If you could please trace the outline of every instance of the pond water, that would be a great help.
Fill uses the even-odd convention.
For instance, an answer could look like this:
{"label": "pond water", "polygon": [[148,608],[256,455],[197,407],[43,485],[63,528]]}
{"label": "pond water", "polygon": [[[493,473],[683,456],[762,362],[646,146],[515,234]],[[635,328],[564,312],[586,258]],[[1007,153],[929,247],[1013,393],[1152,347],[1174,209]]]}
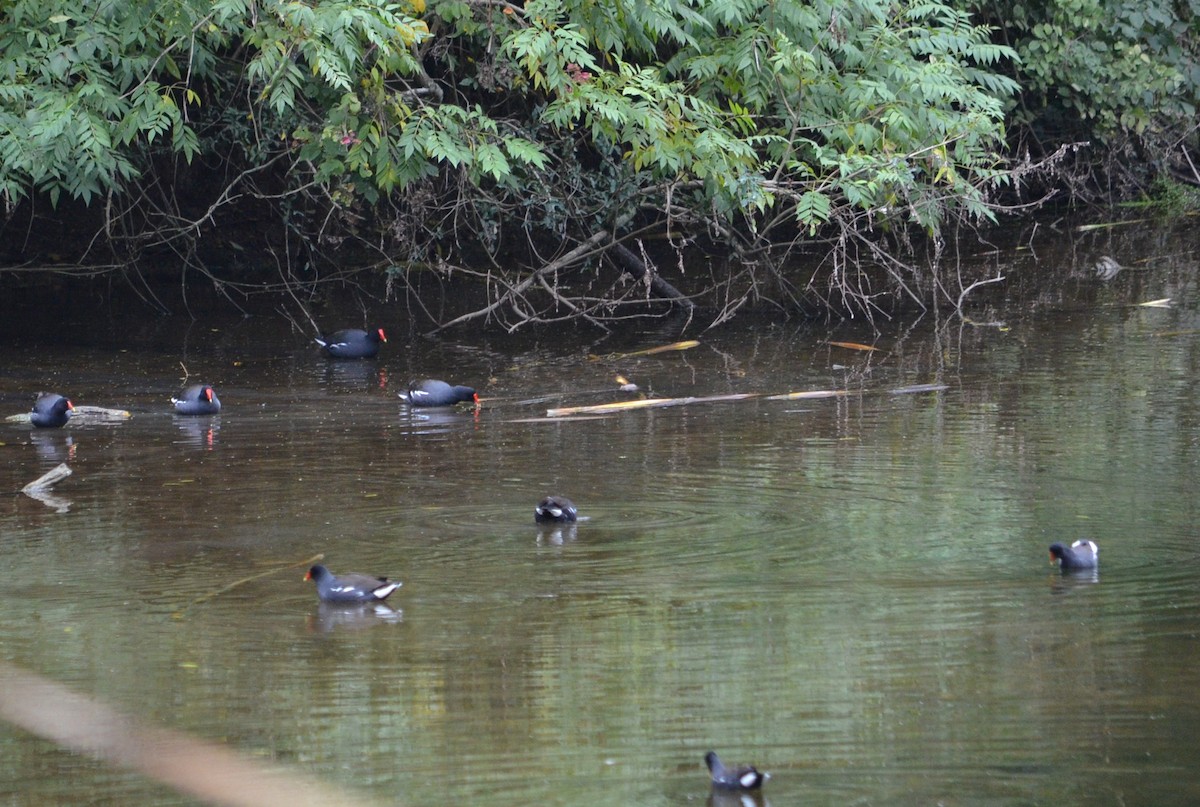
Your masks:
{"label": "pond water", "polygon": [[[0,661],[43,676],[146,722],[223,745],[247,757],[385,804],[685,805],[708,801],[707,749],[772,772],[758,805],[1156,805],[1200,803],[1200,591],[1196,483],[1200,462],[1200,311],[1195,244],[1175,231],[1137,248],[1155,259],[1106,283],[1086,274],[1046,291],[1029,274],[1095,260],[1088,250],[1038,239],[1040,254],[1005,253],[1009,279],[967,323],[930,317],[868,324],[774,325],[743,318],[713,333],[649,330],[597,342],[592,332],[409,338],[401,307],[379,305],[370,312],[392,337],[376,361],[329,362],[281,316],[208,312],[197,320],[15,310],[0,328],[2,414],[24,412],[41,388],[134,413],[126,423],[41,430],[0,422],[0,486],[12,492],[63,461],[75,472],[54,488],[57,507],[14,492],[0,511]],[[0,802],[11,804],[193,804],[159,783],[0,722]],[[318,553],[333,571],[364,571],[404,580],[385,614],[320,607],[302,572]],[[657,398],[758,393],[739,400],[550,419],[547,408],[626,400],[613,378],[620,373]],[[395,396],[407,379],[429,375],[478,387],[483,406],[412,414]],[[175,417],[166,400],[182,386],[183,370],[216,386],[225,410],[214,418]],[[1099,573],[1066,577],[1048,564],[1047,545],[1087,537],[1102,547]],[[538,529],[531,510],[545,493],[568,494],[587,518],[571,530]],[[773,400],[769,393],[844,389],[837,398]],[[627,354],[685,338],[699,346],[649,355]],[[1168,296],[1171,308],[1135,304]],[[945,389],[896,394],[924,383]],[[873,352],[831,343],[871,343]]]}

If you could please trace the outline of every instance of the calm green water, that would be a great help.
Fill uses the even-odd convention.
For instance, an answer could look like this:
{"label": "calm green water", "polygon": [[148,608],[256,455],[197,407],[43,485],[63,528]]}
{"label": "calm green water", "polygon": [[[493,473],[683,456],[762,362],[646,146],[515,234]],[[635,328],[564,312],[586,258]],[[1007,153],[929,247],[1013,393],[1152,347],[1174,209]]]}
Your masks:
{"label": "calm green water", "polygon": [[[1176,246],[1173,257],[1089,291],[1081,279],[1069,307],[999,299],[987,318],[1006,327],[898,322],[875,341],[866,327],[758,327],[743,319],[686,351],[617,359],[609,355],[677,340],[669,330],[595,344],[573,337],[405,339],[402,314],[379,311],[393,338],[378,361],[332,365],[278,318],[127,321],[92,319],[7,326],[0,384],[4,414],[26,411],[37,389],[55,388],[82,404],[120,406],[135,413],[129,423],[32,433],[27,426],[0,423],[0,485],[12,492],[63,460],[76,472],[57,487],[67,513],[14,493],[0,510],[0,658],[140,717],[393,804],[687,805],[707,800],[706,749],[771,770],[764,805],[1176,805],[1200,803],[1200,591],[1196,483],[1200,459],[1200,305],[1193,254]],[[0,804],[190,804],[162,786],[0,723]],[[585,419],[547,420],[546,407],[618,400],[617,372],[663,397],[846,388],[855,394],[835,399],[700,404]],[[366,571],[403,578],[391,615],[320,609],[302,568],[318,552],[334,571]],[[475,385],[489,401],[478,411],[409,416],[394,396],[404,380],[430,374]],[[226,409],[217,419],[175,418],[166,403],[182,374],[179,363],[216,386]],[[1099,542],[1103,566],[1096,577],[1064,577],[1048,565],[1047,544],[1084,536]],[[534,527],[531,508],[547,492],[569,494],[589,519],[565,534]],[[888,390],[937,381],[943,392],[893,395]],[[875,343],[873,354],[828,345],[830,339]],[[1172,296],[1169,310],[1124,304]]]}

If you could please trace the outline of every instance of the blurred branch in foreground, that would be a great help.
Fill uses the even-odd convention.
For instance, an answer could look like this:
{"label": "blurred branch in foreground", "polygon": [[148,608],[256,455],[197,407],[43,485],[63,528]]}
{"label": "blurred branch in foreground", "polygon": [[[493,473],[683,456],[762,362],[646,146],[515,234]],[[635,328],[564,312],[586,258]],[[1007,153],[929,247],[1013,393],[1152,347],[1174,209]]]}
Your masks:
{"label": "blurred branch in foreground", "polygon": [[244,759],[234,751],[213,743],[194,739],[174,731],[150,726],[63,686],[9,664],[0,662],[0,715],[2,719],[75,752],[132,769],[188,795],[214,804],[235,807],[330,807],[348,804],[371,805],[362,795],[331,786],[280,766],[266,766]]}

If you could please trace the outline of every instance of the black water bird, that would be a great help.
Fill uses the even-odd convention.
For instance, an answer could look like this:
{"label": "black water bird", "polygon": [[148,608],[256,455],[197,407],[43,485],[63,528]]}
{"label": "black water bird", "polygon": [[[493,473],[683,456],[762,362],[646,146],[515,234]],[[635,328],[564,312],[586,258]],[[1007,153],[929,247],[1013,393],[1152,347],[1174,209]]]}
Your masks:
{"label": "black water bird", "polygon": [[578,517],[577,508],[569,499],[561,496],[547,496],[536,504],[534,514],[536,523],[569,522],[576,522]]}
{"label": "black water bird", "polygon": [[1098,568],[1098,546],[1090,540],[1077,540],[1069,548],[1061,543],[1053,543],[1049,548],[1051,562],[1056,563],[1064,570],[1093,569]]}
{"label": "black water bird", "polygon": [[221,411],[221,403],[215,392],[214,388],[208,385],[198,384],[190,386],[183,391],[178,398],[172,396],[171,401],[174,406],[176,413],[187,415],[207,415],[216,414]]}
{"label": "black water bird", "polygon": [[53,393],[43,393],[38,396],[30,413],[30,421],[33,426],[41,428],[55,428],[65,426],[74,409],[72,402],[64,396]]}
{"label": "black water bird", "polygon": [[322,565],[313,565],[304,576],[305,581],[315,581],[319,599],[325,603],[356,604],[382,602],[403,584],[399,581],[392,581],[387,578],[354,573],[335,575]]}
{"label": "black water bird", "polygon": [[343,359],[372,358],[378,354],[381,343],[387,341],[385,333],[382,327],[369,332],[359,329],[350,329],[340,330],[330,335],[318,337],[315,340],[329,357]]}
{"label": "black water bird", "polygon": [[404,400],[412,407],[441,407],[452,406],[460,402],[470,402],[479,403],[479,396],[473,388],[460,385],[451,385],[444,381],[433,379],[426,379],[411,384],[408,389],[399,393],[399,397]]}
{"label": "black water bird", "polygon": [[742,766],[726,767],[714,751],[709,751],[704,758],[711,775],[713,787],[732,790],[758,790],[769,777],[769,773],[758,771],[754,766]]}

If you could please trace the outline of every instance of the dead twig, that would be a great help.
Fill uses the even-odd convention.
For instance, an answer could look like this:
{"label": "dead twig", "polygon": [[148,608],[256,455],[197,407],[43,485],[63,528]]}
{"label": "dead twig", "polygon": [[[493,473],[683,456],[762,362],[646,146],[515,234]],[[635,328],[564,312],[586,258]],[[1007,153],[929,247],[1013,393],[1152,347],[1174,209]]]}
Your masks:
{"label": "dead twig", "polygon": [[193,606],[210,600],[246,583],[265,577],[270,576],[287,569],[308,566],[324,558],[324,554],[320,553],[301,561],[295,562],[237,580],[209,593],[195,599],[173,614],[173,618],[182,618],[187,610]]}

